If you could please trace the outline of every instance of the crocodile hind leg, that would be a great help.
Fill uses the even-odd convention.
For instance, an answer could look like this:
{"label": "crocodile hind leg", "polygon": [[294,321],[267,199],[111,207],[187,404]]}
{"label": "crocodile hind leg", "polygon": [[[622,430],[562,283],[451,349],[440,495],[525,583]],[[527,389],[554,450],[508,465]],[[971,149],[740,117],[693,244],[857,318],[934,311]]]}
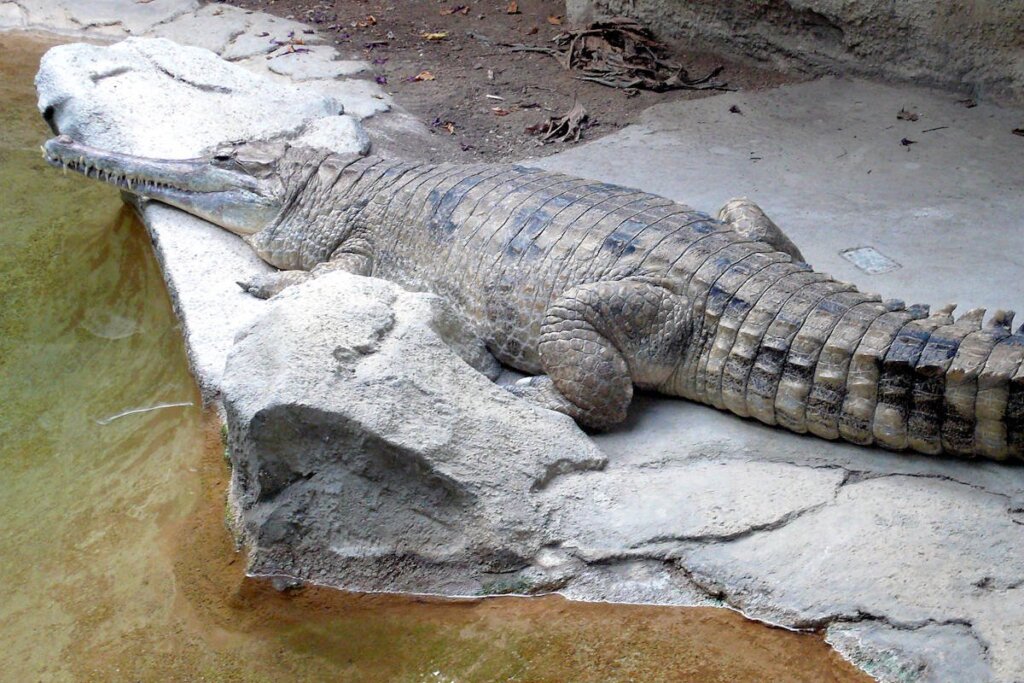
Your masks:
{"label": "crocodile hind leg", "polygon": [[604,429],[624,420],[632,397],[634,384],[644,388],[662,387],[671,380],[690,334],[689,311],[686,299],[655,283],[628,279],[620,281],[603,281],[579,285],[566,292],[549,306],[541,326],[538,351],[546,375],[526,379],[510,388],[512,392],[546,407],[569,415],[586,427]]}
{"label": "crocodile hind leg", "polygon": [[730,225],[732,229],[748,239],[766,242],[778,251],[788,254],[796,261],[803,262],[804,258],[800,251],[775,223],[771,220],[759,206],[747,198],[737,198],[729,201],[721,208],[718,214],[718,219]]}

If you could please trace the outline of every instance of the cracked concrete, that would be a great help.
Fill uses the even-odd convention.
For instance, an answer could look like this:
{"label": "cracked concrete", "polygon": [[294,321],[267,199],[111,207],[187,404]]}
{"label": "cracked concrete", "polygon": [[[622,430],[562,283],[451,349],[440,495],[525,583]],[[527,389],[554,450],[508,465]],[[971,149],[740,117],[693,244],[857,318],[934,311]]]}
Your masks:
{"label": "cracked concrete", "polygon": [[[667,464],[658,468],[627,468],[559,479],[546,490],[543,497],[554,510],[550,524],[562,538],[572,538],[579,556],[591,562],[626,549],[646,555],[650,546],[687,542],[721,542],[738,539],[760,530],[779,528],[798,516],[833,500],[843,477],[842,471],[817,470],[776,463],[748,463],[742,470],[722,461],[698,461]],[[745,491],[747,495],[737,496],[737,491]]]}

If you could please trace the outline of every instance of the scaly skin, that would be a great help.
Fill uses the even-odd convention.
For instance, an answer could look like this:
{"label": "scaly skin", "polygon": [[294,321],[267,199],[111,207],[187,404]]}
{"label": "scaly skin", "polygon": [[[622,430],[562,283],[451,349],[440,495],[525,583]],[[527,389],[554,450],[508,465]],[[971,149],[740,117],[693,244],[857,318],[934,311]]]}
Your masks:
{"label": "scaly skin", "polygon": [[[970,311],[954,322],[951,305],[930,315],[927,307],[884,301],[810,269],[783,233],[753,203],[737,199],[723,207],[719,220],[681,204],[636,190],[514,165],[440,165],[346,156],[270,143],[228,146],[209,159],[173,162],[115,155],[57,138],[43,149],[49,161],[95,177],[97,166],[111,183],[128,190],[126,174],[133,175],[132,191],[204,216],[243,236],[260,257],[282,271],[242,285],[263,298],[324,271],[338,269],[392,280],[410,289],[431,291],[446,297],[472,324],[501,362],[537,376],[513,386],[513,392],[601,430],[624,419],[635,386],[712,405],[797,432],[894,449],[1003,459],[1024,457],[1024,331],[1010,332],[1011,313],[997,312],[984,327],[982,310]],[[234,205],[248,201],[259,205],[254,217]],[[255,200],[229,191],[239,183]]]}

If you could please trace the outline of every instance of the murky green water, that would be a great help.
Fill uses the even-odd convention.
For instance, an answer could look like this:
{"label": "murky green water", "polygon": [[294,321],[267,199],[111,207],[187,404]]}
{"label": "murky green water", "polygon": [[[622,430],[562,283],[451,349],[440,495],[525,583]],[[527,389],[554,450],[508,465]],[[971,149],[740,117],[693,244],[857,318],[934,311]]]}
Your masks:
{"label": "murky green water", "polygon": [[[437,603],[382,596],[352,596],[315,588],[284,596],[246,579],[222,522],[226,474],[215,424],[201,413],[175,321],[145,232],[112,190],[52,170],[42,162],[37,146],[49,134],[35,110],[31,80],[46,43],[0,32],[0,644],[0,681],[262,681],[307,680],[356,681],[865,680],[816,638],[769,629],[722,610],[639,608],[569,603],[558,598]],[[194,404],[111,418],[132,409],[182,401]]]}
{"label": "murky green water", "polygon": [[[60,656],[69,643],[86,639],[95,644],[144,625],[151,616],[165,614],[170,606],[146,587],[160,574],[145,550],[157,543],[161,525],[190,512],[199,492],[199,478],[187,470],[203,443],[199,407],[167,409],[100,422],[125,410],[170,402],[199,402],[187,369],[181,341],[145,232],[115,194],[105,188],[54,172],[42,161],[38,146],[48,133],[35,111],[31,79],[39,54],[32,44],[0,34],[0,288],[0,510],[0,626],[5,644],[0,679],[29,681],[40,672],[59,679],[72,668]],[[132,604],[131,610],[118,610],[117,603]]]}

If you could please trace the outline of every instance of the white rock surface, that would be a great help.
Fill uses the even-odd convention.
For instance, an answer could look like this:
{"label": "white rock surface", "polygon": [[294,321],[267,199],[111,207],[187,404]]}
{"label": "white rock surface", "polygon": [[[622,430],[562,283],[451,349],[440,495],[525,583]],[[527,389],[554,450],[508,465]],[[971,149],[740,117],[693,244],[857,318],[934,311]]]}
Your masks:
{"label": "white rock surface", "polygon": [[[802,468],[783,463],[748,462],[741,470],[724,461],[697,461],[693,462],[664,464],[656,468],[624,468],[611,475],[601,472],[558,480],[545,492],[554,510],[551,521],[562,537],[574,539],[579,556],[591,562],[616,558],[626,549],[637,551],[685,541],[726,541],[750,533],[751,529],[764,530],[783,526],[791,519],[832,502],[843,479],[842,471]],[[758,484],[742,492],[737,485],[740,479]]]}
{"label": "white rock surface", "polygon": [[[1020,676],[1024,594],[1024,526],[1016,522],[1005,498],[952,481],[892,475],[847,484],[831,506],[809,513],[773,533],[751,535],[726,546],[709,545],[683,553],[683,561],[700,584],[727,591],[734,603],[756,618],[798,626],[842,625],[846,622],[878,621],[881,625],[911,631],[928,626],[957,635],[969,626],[969,635],[985,645],[995,680],[1014,681]],[[933,680],[966,680],[962,666],[979,667],[980,661],[944,661],[942,640],[934,643],[923,642],[915,656],[925,662]]]}
{"label": "white rock surface", "polygon": [[26,26],[27,20],[24,12],[20,6],[13,2],[4,2],[0,4],[0,29],[20,29]]}
{"label": "white rock surface", "polygon": [[[144,2],[121,0],[0,0],[0,29],[38,29],[83,36],[93,41],[106,42],[132,36],[167,38],[177,43],[211,50],[227,61],[236,62],[262,76],[270,75],[280,83],[300,86],[320,96],[332,97],[346,101],[348,114],[363,118],[392,110],[392,101],[370,77],[371,67],[365,61],[347,58],[323,41],[316,31],[301,23],[259,12],[216,3],[200,6],[197,0],[151,0]],[[397,129],[416,136],[426,134],[423,125],[399,111],[388,123],[376,123],[387,133],[392,122]]]}
{"label": "white rock surface", "polygon": [[91,35],[115,39],[142,34],[160,24],[196,10],[199,6],[198,0],[150,0],[146,2],[127,2],[123,0],[16,0],[16,4],[22,9],[27,27],[66,32],[85,32]]}
{"label": "white rock surface", "polygon": [[[194,12],[182,15],[170,22],[158,25],[149,33],[153,37],[166,38],[180,44],[204,48],[223,55],[231,44],[245,34],[253,22],[251,12],[230,5],[213,4],[205,6]],[[279,32],[282,39],[287,39],[287,31],[296,29],[286,24],[284,30]],[[269,34],[264,42],[267,52],[274,48]]]}
{"label": "white rock surface", "polygon": [[604,456],[568,417],[521,402],[469,365],[496,377],[498,365],[442,300],[433,295],[407,292],[392,283],[338,272],[288,290],[270,301],[266,312],[241,333],[229,357],[223,381],[223,396],[229,424],[233,489],[250,549],[250,571],[257,574],[290,576],[351,589],[476,594],[486,591],[493,578],[528,568],[547,541],[549,531],[536,493],[556,475],[604,466]]}
{"label": "white rock surface", "polygon": [[337,60],[337,50],[329,46],[313,46],[300,46],[282,50],[267,58],[268,68],[275,73],[288,77],[296,81],[304,81],[322,79],[330,79],[354,75],[370,69],[366,62],[355,60]]}

